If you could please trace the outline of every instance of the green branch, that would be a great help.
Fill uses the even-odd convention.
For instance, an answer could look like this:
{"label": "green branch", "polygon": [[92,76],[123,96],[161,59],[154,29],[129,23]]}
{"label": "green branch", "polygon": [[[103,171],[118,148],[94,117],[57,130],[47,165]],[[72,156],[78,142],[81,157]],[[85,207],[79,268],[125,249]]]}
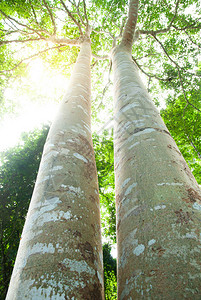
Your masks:
{"label": "green branch", "polygon": [[74,18],[72,14],[68,9],[64,2],[62,1],[64,0],[60,0],[60,1],[68,15],[78,27],[79,31],[81,36],[83,36],[83,34],[81,26],[79,22]]}

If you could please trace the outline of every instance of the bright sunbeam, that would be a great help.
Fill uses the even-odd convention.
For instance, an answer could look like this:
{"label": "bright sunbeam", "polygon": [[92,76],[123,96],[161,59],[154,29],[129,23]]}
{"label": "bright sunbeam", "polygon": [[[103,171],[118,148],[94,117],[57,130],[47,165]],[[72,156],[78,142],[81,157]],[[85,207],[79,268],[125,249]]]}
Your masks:
{"label": "bright sunbeam", "polygon": [[44,66],[42,59],[38,58],[36,59],[30,63],[29,68],[29,73],[30,77],[33,82],[40,82],[40,81],[44,75],[45,71]]}
{"label": "bright sunbeam", "polygon": [[111,250],[111,254],[113,258],[117,258],[117,244],[113,244],[115,245],[112,245]]}
{"label": "bright sunbeam", "polygon": [[0,132],[0,138],[1,142],[0,147],[0,151],[2,151],[17,144],[18,141],[22,132],[27,131],[33,130],[35,128],[39,126],[39,124],[46,123],[49,121],[53,120],[55,113],[57,110],[58,104],[54,103],[46,105],[38,105],[33,103],[29,103],[20,115],[16,118],[17,117],[13,118],[12,117],[5,119],[4,120],[1,125]]}
{"label": "bright sunbeam", "polygon": [[4,118],[0,123],[0,152],[15,145],[17,143],[22,132],[27,131],[34,130],[34,128],[53,120],[57,111],[58,103],[62,98],[65,95],[68,83],[68,79],[63,75],[51,69],[39,58],[37,58],[29,64],[28,71],[28,75],[26,78],[22,78],[13,83],[10,87],[5,90],[5,98],[9,100],[10,110],[16,112],[11,116],[6,114]]}

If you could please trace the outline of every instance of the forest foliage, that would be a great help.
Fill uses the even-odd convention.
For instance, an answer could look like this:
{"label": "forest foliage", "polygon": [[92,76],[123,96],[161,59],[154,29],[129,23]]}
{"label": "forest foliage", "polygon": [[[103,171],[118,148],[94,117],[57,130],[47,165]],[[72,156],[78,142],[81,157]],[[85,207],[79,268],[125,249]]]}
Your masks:
{"label": "forest foliage", "polygon": [[[28,73],[29,63],[39,56],[46,64],[47,68],[58,71],[68,79],[70,75],[79,51],[79,45],[83,39],[87,26],[91,25],[92,57],[91,67],[92,73],[92,123],[99,127],[106,123],[105,116],[112,122],[112,102],[111,95],[112,83],[110,55],[113,45],[120,42],[128,11],[128,1],[111,0],[107,1],[97,0],[86,1],[38,0],[0,0],[0,111],[2,120],[18,111],[17,104],[5,97],[5,89],[16,83],[20,92],[27,90],[30,99],[35,102],[41,101],[41,97],[36,96],[33,87],[24,81]],[[200,78],[201,74],[199,65],[201,42],[201,23],[200,19],[201,11],[200,2],[196,0],[141,0],[139,6],[138,22],[132,54],[133,60],[138,67],[148,90],[157,106],[162,107],[161,114],[166,124],[199,184],[201,184],[201,83]],[[24,134],[20,145],[1,154],[0,179],[0,245],[1,249],[0,282],[0,292],[3,296],[7,288],[34,184],[48,128]],[[93,137],[98,175],[102,218],[102,229],[105,242],[104,250],[105,256],[105,277],[106,299],[115,299],[116,292],[115,277],[116,279],[115,264],[110,255],[111,246],[116,240],[115,229],[114,174],[113,141],[112,133],[105,131],[98,131]]]}

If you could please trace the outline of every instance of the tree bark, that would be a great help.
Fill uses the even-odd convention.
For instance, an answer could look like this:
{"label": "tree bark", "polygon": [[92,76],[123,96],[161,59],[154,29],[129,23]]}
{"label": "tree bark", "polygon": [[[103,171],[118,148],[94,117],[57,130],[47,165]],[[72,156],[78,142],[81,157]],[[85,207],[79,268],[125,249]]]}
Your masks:
{"label": "tree bark", "polygon": [[118,269],[118,299],[200,299],[201,279],[200,267],[201,255],[201,235],[200,231],[201,209],[201,190],[161,118],[139,76],[137,68],[132,60],[131,53],[120,45],[114,50],[112,59],[114,75],[114,115],[115,123],[114,134],[116,199],[117,221]]}
{"label": "tree bark", "polygon": [[26,220],[6,300],[23,299],[104,299],[103,290],[103,275],[99,201],[97,175],[90,128],[90,92],[91,86],[90,71],[91,49],[89,38],[82,45],[69,85],[67,94],[64,98],[56,118],[50,130],[45,146],[33,195]]}

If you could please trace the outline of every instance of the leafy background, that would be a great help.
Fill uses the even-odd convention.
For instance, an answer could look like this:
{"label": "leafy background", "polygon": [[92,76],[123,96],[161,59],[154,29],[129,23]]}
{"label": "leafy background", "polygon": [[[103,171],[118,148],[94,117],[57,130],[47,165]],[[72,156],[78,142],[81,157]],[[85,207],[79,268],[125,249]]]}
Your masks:
{"label": "leafy background", "polygon": [[[0,125],[10,116],[14,117],[20,114],[25,103],[19,99],[41,104],[54,102],[58,103],[65,92],[66,87],[63,83],[54,91],[45,95],[41,87],[35,85],[29,76],[29,69],[32,61],[39,57],[43,62],[48,72],[49,80],[55,74],[69,79],[71,72],[79,51],[78,47],[53,40],[54,37],[75,40],[80,39],[88,21],[92,28],[91,36],[93,57],[91,64],[92,76],[92,123],[95,128],[93,138],[99,182],[99,190],[101,207],[104,262],[105,299],[116,299],[116,261],[111,255],[111,250],[116,241],[115,222],[113,137],[112,128],[113,111],[112,92],[112,68],[109,56],[113,42],[120,43],[123,29],[128,11],[128,0],[101,0],[81,1],[64,1],[73,17],[70,17],[61,0],[0,0]],[[200,76],[201,20],[200,22],[201,8],[199,0],[141,0],[139,6],[139,12],[136,36],[132,52],[133,60],[137,65],[144,82],[155,103],[161,110],[161,114],[166,124],[199,184],[201,184],[201,85]],[[49,126],[45,125],[31,132],[24,133],[18,146],[1,153],[0,172],[0,287],[1,299],[4,299],[12,270],[25,218],[35,181],[43,147]],[[13,89],[14,97],[5,96],[8,88]],[[84,3],[87,4],[86,17]]]}

